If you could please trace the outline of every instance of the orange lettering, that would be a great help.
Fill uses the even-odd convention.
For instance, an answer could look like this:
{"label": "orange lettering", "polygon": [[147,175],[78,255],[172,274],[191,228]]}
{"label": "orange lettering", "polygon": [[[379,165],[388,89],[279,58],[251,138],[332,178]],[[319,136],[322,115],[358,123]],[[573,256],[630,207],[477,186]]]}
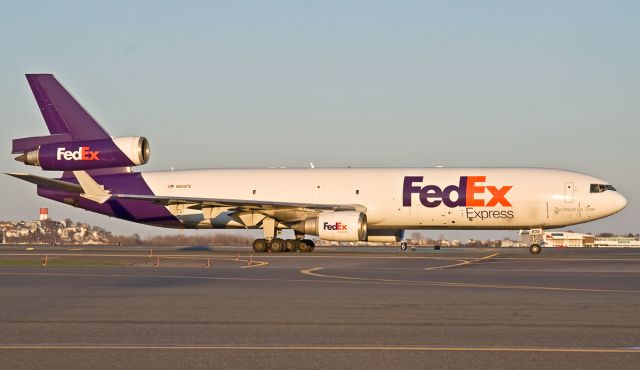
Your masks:
{"label": "orange lettering", "polygon": [[508,207],[512,206],[510,202],[505,198],[506,193],[513,187],[511,186],[504,186],[499,189],[493,186],[487,186],[487,188],[492,195],[492,199],[488,202],[486,206],[490,207],[491,206],[495,206],[499,203],[504,206]]}
{"label": "orange lettering", "polygon": [[484,206],[484,200],[480,199],[475,199],[474,194],[477,193],[484,193],[484,186],[474,186],[476,182],[486,182],[486,176],[469,176],[467,179],[466,202],[466,206],[471,207],[476,206],[480,207]]}

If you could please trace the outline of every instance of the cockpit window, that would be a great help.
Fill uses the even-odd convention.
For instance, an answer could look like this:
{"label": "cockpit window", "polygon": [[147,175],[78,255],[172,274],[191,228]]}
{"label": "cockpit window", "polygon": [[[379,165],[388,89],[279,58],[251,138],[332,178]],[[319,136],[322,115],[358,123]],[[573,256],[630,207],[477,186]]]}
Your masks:
{"label": "cockpit window", "polygon": [[607,191],[607,190],[616,191],[616,190],[612,185],[604,184],[591,184],[590,187],[590,192],[593,193],[601,193]]}

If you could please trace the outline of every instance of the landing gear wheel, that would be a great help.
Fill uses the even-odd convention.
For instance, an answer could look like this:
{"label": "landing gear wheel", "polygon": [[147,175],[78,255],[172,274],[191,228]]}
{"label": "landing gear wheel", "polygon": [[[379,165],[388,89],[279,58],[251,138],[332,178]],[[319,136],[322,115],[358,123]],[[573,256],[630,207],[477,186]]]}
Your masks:
{"label": "landing gear wheel", "polygon": [[253,249],[255,253],[263,253],[267,250],[268,246],[268,243],[266,239],[255,239],[253,243]]}
{"label": "landing gear wheel", "polygon": [[288,252],[295,252],[297,249],[298,241],[294,239],[289,239],[285,240],[285,251]]}
{"label": "landing gear wheel", "polygon": [[271,242],[270,244],[270,248],[273,253],[279,253],[284,251],[285,249],[285,241],[281,239],[274,238]]}
{"label": "landing gear wheel", "polygon": [[313,252],[315,248],[315,244],[312,240],[306,239],[305,238],[305,242],[310,246],[310,251],[308,252]]}
{"label": "landing gear wheel", "polygon": [[315,247],[315,245],[312,240],[306,239],[304,239],[299,241],[298,248],[301,252],[308,253],[313,251]]}
{"label": "landing gear wheel", "polygon": [[400,244],[400,248],[402,251],[406,251],[408,247],[408,243],[406,242],[401,242]]}
{"label": "landing gear wheel", "polygon": [[530,253],[532,254],[536,254],[536,255],[541,253],[542,249],[541,245],[539,244],[532,244],[530,247]]}

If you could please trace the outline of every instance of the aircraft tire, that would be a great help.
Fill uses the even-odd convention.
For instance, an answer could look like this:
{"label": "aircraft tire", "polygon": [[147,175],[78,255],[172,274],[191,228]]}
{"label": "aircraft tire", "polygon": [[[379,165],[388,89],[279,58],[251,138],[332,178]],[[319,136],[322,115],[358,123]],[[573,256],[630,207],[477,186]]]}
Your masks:
{"label": "aircraft tire", "polygon": [[532,244],[530,247],[530,253],[536,255],[541,253],[542,252],[542,248],[541,245],[536,243],[537,244]]}
{"label": "aircraft tire", "polygon": [[273,253],[280,253],[285,251],[285,241],[282,239],[275,238],[271,241],[270,246],[270,248]]}
{"label": "aircraft tire", "polygon": [[310,240],[305,239],[301,240],[300,240],[298,245],[298,249],[300,252],[307,253],[311,252],[313,249],[312,244],[308,242],[310,242]]}
{"label": "aircraft tire", "polygon": [[265,253],[268,247],[268,243],[266,239],[255,239],[253,243],[253,249],[255,253]]}
{"label": "aircraft tire", "polygon": [[285,252],[294,252],[297,250],[298,242],[297,240],[293,239],[286,239],[285,242]]}

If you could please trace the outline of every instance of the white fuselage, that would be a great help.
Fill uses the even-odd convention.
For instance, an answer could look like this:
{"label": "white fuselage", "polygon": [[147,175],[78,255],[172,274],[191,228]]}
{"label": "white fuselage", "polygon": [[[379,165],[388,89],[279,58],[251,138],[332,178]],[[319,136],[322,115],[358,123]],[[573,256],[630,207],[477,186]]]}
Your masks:
{"label": "white fuselage", "polygon": [[[342,168],[338,169],[218,169],[150,172],[143,173],[144,179],[155,195],[182,197],[231,199],[318,204],[351,204],[365,207],[369,229],[499,229],[554,228],[586,222],[605,217],[620,211],[626,204],[626,199],[614,190],[592,193],[592,184],[609,184],[603,180],[579,173],[552,169],[518,168]],[[189,228],[223,228],[246,227],[246,224],[225,220],[208,219],[201,210],[182,207],[167,207]]]}

